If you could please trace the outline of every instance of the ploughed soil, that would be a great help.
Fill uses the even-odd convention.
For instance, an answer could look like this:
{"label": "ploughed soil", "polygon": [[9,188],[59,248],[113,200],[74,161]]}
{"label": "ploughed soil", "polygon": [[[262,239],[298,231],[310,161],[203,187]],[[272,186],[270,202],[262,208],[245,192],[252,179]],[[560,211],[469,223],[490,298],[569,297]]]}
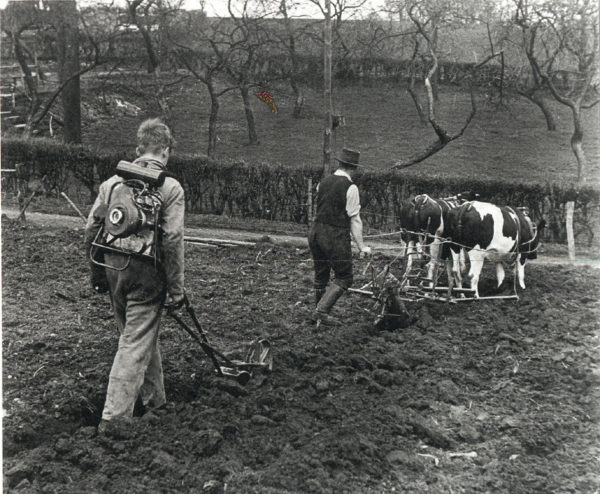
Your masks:
{"label": "ploughed soil", "polygon": [[[371,300],[357,295],[347,296],[334,308],[345,324],[319,332],[307,321],[312,305],[312,268],[307,250],[259,242],[255,248],[186,248],[186,287],[213,345],[234,354],[259,335],[273,342],[274,372],[256,373],[246,387],[216,376],[201,349],[165,317],[160,339],[169,405],[157,416],[136,418],[132,425],[110,436],[96,435],[117,338],[108,298],[91,293],[81,230],[23,226],[4,220],[2,234],[3,305],[4,485],[6,491],[49,492],[506,492],[595,492],[600,486],[599,270],[536,262],[527,266],[527,287],[518,301],[485,301],[450,304],[431,302],[410,306],[417,320],[404,330],[374,332]],[[493,266],[485,270],[481,292],[494,293]],[[357,286],[362,279],[362,266],[356,268]]]}

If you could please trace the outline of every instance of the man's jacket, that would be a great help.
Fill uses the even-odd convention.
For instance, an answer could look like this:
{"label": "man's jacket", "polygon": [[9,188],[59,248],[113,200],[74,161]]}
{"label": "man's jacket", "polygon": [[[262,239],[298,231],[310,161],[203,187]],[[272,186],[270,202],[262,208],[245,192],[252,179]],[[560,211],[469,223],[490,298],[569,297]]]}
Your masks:
{"label": "man's jacket", "polygon": [[[163,202],[160,221],[161,239],[160,251],[162,255],[162,264],[167,284],[167,292],[174,298],[184,295],[184,215],[185,209],[184,192],[179,182],[171,177],[166,177],[163,185],[157,188],[161,195]],[[86,226],[85,237],[86,245],[89,246],[105,221],[105,216],[108,206],[107,202],[109,193],[114,184],[125,180],[118,175],[114,175],[100,185],[98,196],[90,212]],[[164,169],[164,165],[158,161],[139,158],[133,163],[143,167],[158,169]]]}

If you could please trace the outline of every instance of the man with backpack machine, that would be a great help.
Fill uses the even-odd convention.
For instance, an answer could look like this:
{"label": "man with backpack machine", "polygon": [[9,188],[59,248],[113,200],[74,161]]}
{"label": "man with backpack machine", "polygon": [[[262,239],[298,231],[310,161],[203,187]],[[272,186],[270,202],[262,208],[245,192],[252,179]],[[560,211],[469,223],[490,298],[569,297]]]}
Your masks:
{"label": "man with backpack machine", "polygon": [[92,262],[92,285],[99,294],[109,291],[120,336],[118,348],[112,367],[99,432],[106,430],[114,419],[126,420],[132,416],[136,400],[139,394],[147,411],[160,407],[166,403],[160,352],[158,345],[159,326],[162,308],[179,308],[184,302],[184,192],[179,182],[168,175],[165,169],[174,143],[170,129],[158,119],[149,119],[142,123],[137,132],[137,159],[131,163],[122,160],[117,166],[116,174],[101,184],[98,196],[90,212],[86,227],[85,238]]}

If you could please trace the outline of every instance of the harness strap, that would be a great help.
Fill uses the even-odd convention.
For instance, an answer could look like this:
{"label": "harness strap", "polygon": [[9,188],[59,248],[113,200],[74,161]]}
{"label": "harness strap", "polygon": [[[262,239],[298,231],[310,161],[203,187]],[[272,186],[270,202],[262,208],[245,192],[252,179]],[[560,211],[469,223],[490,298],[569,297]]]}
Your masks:
{"label": "harness strap", "polygon": [[520,242],[521,238],[521,222],[519,217],[515,210],[511,207],[510,206],[506,206],[506,207],[509,211],[513,213],[516,219],[517,227],[517,234],[514,251],[517,251],[521,244]]}

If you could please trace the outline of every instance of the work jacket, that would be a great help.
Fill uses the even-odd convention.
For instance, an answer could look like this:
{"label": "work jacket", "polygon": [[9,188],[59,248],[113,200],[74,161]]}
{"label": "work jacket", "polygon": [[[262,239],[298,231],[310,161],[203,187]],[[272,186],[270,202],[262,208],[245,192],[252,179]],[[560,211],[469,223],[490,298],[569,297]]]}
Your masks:
{"label": "work jacket", "polygon": [[[173,299],[184,295],[184,219],[185,205],[183,188],[177,180],[171,177],[166,177],[164,183],[157,189],[162,198],[162,204],[160,226],[161,233],[159,237],[161,241],[160,249],[162,261],[161,269],[163,269],[167,285],[167,291]],[[124,179],[118,175],[114,175],[100,185],[98,195],[88,217],[85,235],[86,245],[90,245],[104,222],[106,212],[108,208],[108,196],[113,186]],[[164,169],[165,165],[155,160],[147,160],[142,157],[133,162],[139,166],[155,169]]]}

